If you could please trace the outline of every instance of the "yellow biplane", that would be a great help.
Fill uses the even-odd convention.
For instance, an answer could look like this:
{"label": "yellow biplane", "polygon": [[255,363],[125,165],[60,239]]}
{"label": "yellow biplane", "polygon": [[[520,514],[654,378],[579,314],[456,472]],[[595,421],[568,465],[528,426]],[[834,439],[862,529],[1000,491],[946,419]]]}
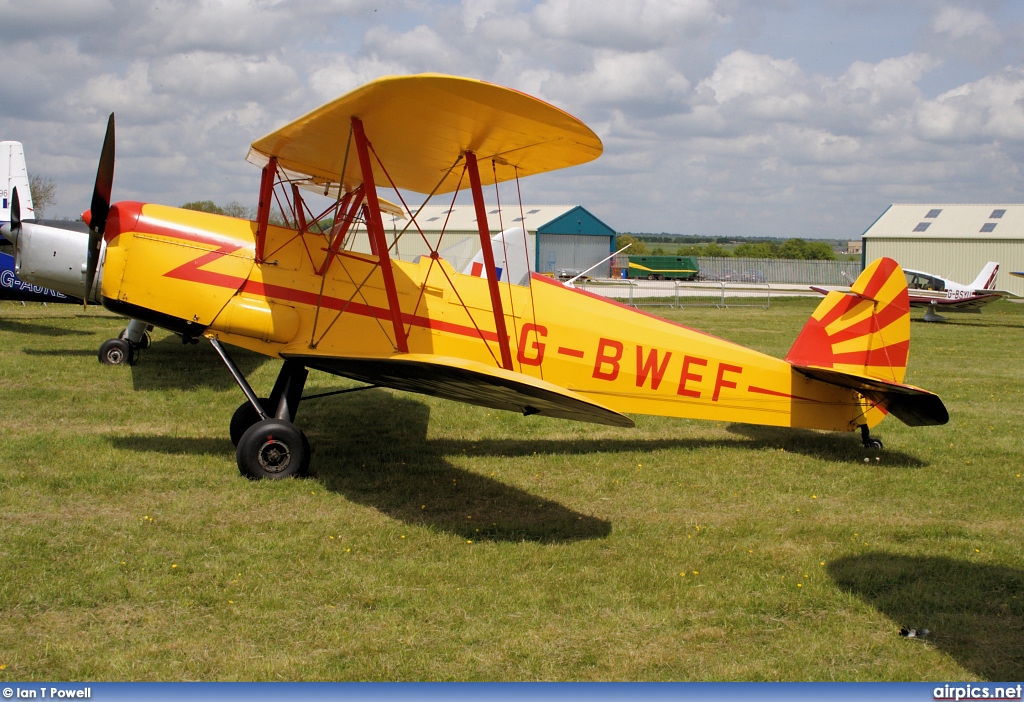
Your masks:
{"label": "yellow biplane", "polygon": [[[248,159],[263,168],[258,213],[254,222],[139,202],[109,204],[113,170],[112,119],[88,221],[92,229],[86,284],[100,271],[102,304],[110,310],[213,345],[247,397],[230,422],[240,471],[253,478],[280,478],[304,472],[311,452],[304,434],[293,424],[309,368],[378,386],[412,391],[492,408],[618,426],[632,426],[631,413],[843,431],[861,430],[866,445],[882,446],[867,432],[889,412],[911,425],[943,424],[949,416],[937,395],[902,383],[907,363],[910,327],[905,277],[893,260],[882,259],[867,267],[849,293],[830,293],[813,314],[785,360],[777,359],[533,274],[521,285],[500,277],[483,188],[593,160],[603,151],[600,139],[577,118],[521,92],[476,80],[431,74],[378,79],[253,142]],[[469,190],[475,207],[483,260],[478,276],[457,272],[434,248],[412,263],[394,258],[382,218],[379,189],[386,189],[410,212],[404,236],[424,236],[404,198],[412,192],[432,197]],[[268,398],[257,396],[226,351],[228,344],[285,360]],[[309,207],[311,190],[330,204],[318,214]],[[369,254],[352,245],[359,236],[368,241]],[[274,212],[284,225],[270,223]]]}

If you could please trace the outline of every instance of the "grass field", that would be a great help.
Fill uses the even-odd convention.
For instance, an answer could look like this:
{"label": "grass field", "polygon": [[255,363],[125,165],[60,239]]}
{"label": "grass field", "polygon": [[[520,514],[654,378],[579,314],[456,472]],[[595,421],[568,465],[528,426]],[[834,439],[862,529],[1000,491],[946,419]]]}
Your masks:
{"label": "grass field", "polygon": [[[887,445],[883,452],[862,449],[858,436],[643,417],[629,430],[524,417],[389,391],[373,390],[304,403],[298,417],[313,446],[312,478],[254,483],[239,477],[226,426],[242,395],[207,343],[188,347],[161,332],[135,368],[99,366],[95,350],[124,325],[99,309],[0,303],[0,525],[0,680],[1020,680],[1024,675],[1024,371],[1024,306],[996,302],[980,315],[951,315],[947,325],[914,322],[908,381],[941,394],[952,418],[944,427],[911,429],[890,418],[874,431]],[[773,301],[771,308],[691,309],[658,313],[778,356],[785,354],[816,300]],[[269,392],[279,363],[237,351],[236,357],[258,391]],[[346,386],[347,382],[314,372],[306,393]],[[931,629],[923,640],[900,637],[901,626]]]}

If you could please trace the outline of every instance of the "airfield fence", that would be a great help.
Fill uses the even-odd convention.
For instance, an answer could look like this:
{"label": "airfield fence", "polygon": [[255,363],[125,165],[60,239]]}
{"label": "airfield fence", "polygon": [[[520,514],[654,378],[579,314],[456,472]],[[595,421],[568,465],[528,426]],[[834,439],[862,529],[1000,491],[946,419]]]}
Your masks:
{"label": "airfield fence", "polygon": [[779,284],[799,284],[829,286],[848,286],[854,281],[861,271],[860,261],[843,261],[714,257],[697,257],[701,279],[709,281],[748,282]]}
{"label": "airfield fence", "polygon": [[577,287],[634,307],[744,307],[759,306],[768,309],[773,295],[777,297],[798,294],[801,286],[849,286],[861,272],[860,263],[855,261],[834,261],[716,257],[697,257],[701,280],[692,281],[629,279],[581,280],[574,283]]}
{"label": "airfield fence", "polygon": [[633,307],[727,307],[752,306],[769,307],[772,293],[770,285],[762,283],[735,283],[719,281],[689,281],[629,279],[625,280],[598,280],[576,281],[575,286],[588,292],[612,299]]}

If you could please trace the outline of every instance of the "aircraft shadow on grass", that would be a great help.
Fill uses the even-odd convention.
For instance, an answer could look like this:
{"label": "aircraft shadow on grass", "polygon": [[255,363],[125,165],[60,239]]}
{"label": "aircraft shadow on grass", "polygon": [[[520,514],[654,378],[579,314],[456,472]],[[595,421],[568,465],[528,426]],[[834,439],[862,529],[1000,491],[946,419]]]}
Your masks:
{"label": "aircraft shadow on grass", "polygon": [[[198,344],[182,344],[181,338],[174,334],[152,342],[150,348],[142,351],[140,360],[130,368],[134,391],[171,389],[186,390],[200,388],[222,390],[237,389],[237,385],[212,347],[203,341]],[[265,356],[239,349],[232,349],[232,358],[247,378],[269,359]]]}
{"label": "aircraft shadow on grass", "polygon": [[[433,441],[426,438],[430,407],[421,402],[374,389],[320,403],[315,411],[307,411],[314,403],[304,404],[301,416],[316,449],[317,468],[311,475],[328,489],[406,523],[422,525],[476,541],[529,541],[554,543],[607,537],[611,532],[610,522],[572,510],[554,501],[456,467],[446,459],[470,443]],[[176,454],[213,455],[234,454],[234,450],[228,440],[138,436],[109,437],[115,448]]]}
{"label": "aircraft shadow on grass", "polygon": [[36,336],[46,336],[51,337],[92,335],[91,331],[64,328],[45,323],[32,318],[23,318],[19,319],[0,319],[0,333],[12,333]]}
{"label": "aircraft shadow on grass", "polygon": [[[952,327],[958,327],[964,329],[976,328],[983,329],[1003,329],[1017,331],[1024,330],[1024,324],[1015,324],[998,321],[991,321],[988,319],[952,319],[948,318],[939,324],[943,326]],[[911,323],[916,326],[935,326],[936,322],[926,322],[924,319],[912,318]]]}
{"label": "aircraft shadow on grass", "polygon": [[[526,458],[547,454],[587,454],[686,449],[696,450],[719,446],[760,448],[776,446],[794,431],[790,430],[753,435],[746,439],[726,440],[679,439],[497,439],[461,440],[428,438],[430,406],[414,397],[381,390],[369,390],[303,403],[299,417],[317,454],[312,474],[326,488],[406,523],[422,525],[472,540],[558,542],[607,537],[611,532],[611,523],[492,478],[454,466],[450,460],[453,456]],[[231,455],[234,449],[226,439],[132,436],[110,438],[115,447],[131,450],[200,455]],[[815,432],[799,432],[807,441],[789,442],[790,450],[808,449],[829,458],[859,460],[863,450],[849,436],[823,449],[812,449],[825,438]]]}
{"label": "aircraft shadow on grass", "polygon": [[865,449],[854,435],[837,433],[817,432],[811,430],[740,424],[731,424],[726,427],[727,431],[733,434],[745,437],[750,441],[743,444],[752,448],[781,448],[788,452],[801,454],[824,460],[860,462],[866,457],[880,457],[884,467],[915,468],[926,467],[928,463],[912,455],[888,449],[878,450]]}
{"label": "aircraft shadow on grass", "polygon": [[958,664],[986,680],[997,681],[1020,680],[1024,675],[1024,571],[1007,567],[974,563],[942,557],[918,557],[876,552],[839,559],[828,564],[828,574],[839,587],[861,599],[894,621],[897,629],[928,629],[930,633],[920,642],[907,642],[933,646],[956,660]]}
{"label": "aircraft shadow on grass", "polygon": [[59,358],[68,357],[96,357],[97,353],[95,350],[81,349],[23,349],[22,353],[29,356],[46,357],[55,357]]}

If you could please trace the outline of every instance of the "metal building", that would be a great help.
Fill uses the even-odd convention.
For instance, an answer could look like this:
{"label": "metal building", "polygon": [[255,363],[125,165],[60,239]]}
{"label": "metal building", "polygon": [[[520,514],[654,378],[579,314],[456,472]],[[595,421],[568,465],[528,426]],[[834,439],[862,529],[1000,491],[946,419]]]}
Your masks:
{"label": "metal building", "polygon": [[945,205],[907,204],[893,204],[863,233],[862,261],[866,263],[882,256],[893,258],[905,268],[925,271],[966,284],[972,282],[988,261],[997,261],[1000,265],[997,288],[1024,295],[1024,279],[1009,276],[1009,271],[1024,271],[1024,205],[962,204]]}
{"label": "metal building", "polygon": [[[518,205],[489,206],[486,221],[492,234],[525,224],[525,241],[533,269],[537,272],[554,274],[561,270],[584,270],[605,259],[614,251],[615,231],[581,206],[557,205],[518,206]],[[384,214],[384,221],[392,257],[411,262],[428,253],[431,247],[437,247],[442,256],[457,270],[463,270],[481,248],[475,208],[470,205],[427,205],[417,214],[418,230],[408,220]],[[356,236],[354,250],[369,253],[369,242],[365,236]],[[589,274],[595,277],[607,277],[610,273],[610,262],[605,262]]]}

